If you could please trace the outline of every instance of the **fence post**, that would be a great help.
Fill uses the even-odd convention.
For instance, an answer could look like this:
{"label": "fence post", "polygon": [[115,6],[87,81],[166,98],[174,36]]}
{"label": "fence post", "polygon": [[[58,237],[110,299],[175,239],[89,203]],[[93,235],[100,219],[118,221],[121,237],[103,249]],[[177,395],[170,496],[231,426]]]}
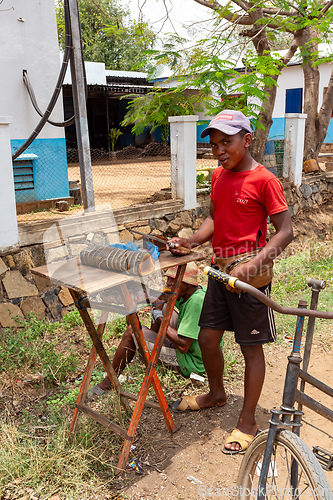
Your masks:
{"label": "fence post", "polygon": [[285,116],[285,131],[284,150],[283,173],[283,177],[286,178],[296,186],[300,186],[302,183],[303,155],[304,147],[305,123],[307,116],[306,114],[288,113]]}
{"label": "fence post", "polygon": [[168,118],[170,125],[171,168],[171,190],[172,198],[179,198],[184,200],[184,210],[196,208],[196,123],[198,120],[198,116],[194,115],[189,115],[185,116],[172,116]]}
{"label": "fence post", "polygon": [[11,117],[0,116],[0,148],[1,166],[0,201],[1,227],[0,238],[0,250],[3,251],[18,246],[19,241],[16,208],[15,191],[14,186],[13,167],[11,153],[9,125],[12,121]]}

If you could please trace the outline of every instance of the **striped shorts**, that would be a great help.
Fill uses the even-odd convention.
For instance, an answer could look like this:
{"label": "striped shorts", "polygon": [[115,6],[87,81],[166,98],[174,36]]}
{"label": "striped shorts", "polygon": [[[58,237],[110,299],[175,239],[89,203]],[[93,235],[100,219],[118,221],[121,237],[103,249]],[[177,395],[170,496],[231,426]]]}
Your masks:
{"label": "striped shorts", "polygon": [[[212,329],[235,332],[235,341],[241,345],[255,345],[273,342],[276,340],[276,332],[273,312],[270,308],[248,293],[243,293],[239,294],[228,291],[225,285],[209,277],[207,290],[199,322],[199,327],[207,329]],[[268,296],[270,295],[271,283],[258,289]]]}

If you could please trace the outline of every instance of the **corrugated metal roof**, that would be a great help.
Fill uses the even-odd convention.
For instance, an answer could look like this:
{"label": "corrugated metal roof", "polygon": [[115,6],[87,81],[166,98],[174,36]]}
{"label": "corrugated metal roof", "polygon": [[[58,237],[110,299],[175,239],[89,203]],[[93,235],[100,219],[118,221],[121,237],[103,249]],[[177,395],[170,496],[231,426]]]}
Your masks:
{"label": "corrugated metal roof", "polygon": [[115,77],[134,78],[147,78],[147,73],[144,72],[130,71],[110,70],[105,70],[105,74],[108,78],[108,76]]}

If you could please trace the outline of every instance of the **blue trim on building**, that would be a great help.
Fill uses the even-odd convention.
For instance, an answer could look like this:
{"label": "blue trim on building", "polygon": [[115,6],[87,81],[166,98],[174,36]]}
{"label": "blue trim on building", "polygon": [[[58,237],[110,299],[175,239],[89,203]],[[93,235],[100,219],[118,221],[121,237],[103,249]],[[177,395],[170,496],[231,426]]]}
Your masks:
{"label": "blue trim on building", "polygon": [[[273,123],[270,129],[268,140],[279,140],[284,139],[285,129],[285,117],[277,117],[273,119]],[[209,143],[209,136],[202,139],[200,135],[209,122],[208,120],[206,124],[201,123],[197,125],[197,142],[205,142]],[[326,137],[323,143],[333,143],[333,119],[332,117],[328,128]]]}
{"label": "blue trim on building", "polygon": [[333,118],[331,118],[330,123],[328,127],[326,136],[324,142],[325,143],[333,143]]}
{"label": "blue trim on building", "polygon": [[210,139],[209,140],[209,135],[204,138],[201,138],[201,132],[208,126],[209,122],[208,120],[204,122],[202,121],[197,124],[197,142],[204,143],[209,143]]}
{"label": "blue trim on building", "polygon": [[[16,201],[17,203],[67,197],[69,196],[69,189],[67,163],[66,146],[65,138],[41,139],[36,138],[24,153],[27,154],[35,154],[38,158],[33,160],[34,189],[20,190],[16,191]],[[26,141],[23,140],[11,140],[12,154]]]}
{"label": "blue trim on building", "polygon": [[283,117],[278,117],[280,118],[275,118],[273,119],[273,123],[270,129],[268,140],[277,140],[284,139],[285,131],[285,118]]}

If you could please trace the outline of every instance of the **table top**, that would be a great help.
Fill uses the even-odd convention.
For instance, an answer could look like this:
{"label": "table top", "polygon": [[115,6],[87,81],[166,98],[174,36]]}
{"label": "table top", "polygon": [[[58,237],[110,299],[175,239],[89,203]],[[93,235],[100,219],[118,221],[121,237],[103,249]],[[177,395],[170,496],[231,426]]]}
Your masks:
{"label": "table top", "polygon": [[[117,285],[119,285],[140,277],[118,272],[105,270],[81,264],[80,259],[77,257],[71,259],[55,262],[32,269],[32,273],[41,276],[49,278],[53,283],[71,288],[80,292],[92,295]],[[171,267],[183,265],[193,261],[201,260],[205,258],[203,254],[191,251],[190,254],[183,256],[175,256],[167,251],[162,251],[159,258],[155,263],[155,271],[167,269]]]}

